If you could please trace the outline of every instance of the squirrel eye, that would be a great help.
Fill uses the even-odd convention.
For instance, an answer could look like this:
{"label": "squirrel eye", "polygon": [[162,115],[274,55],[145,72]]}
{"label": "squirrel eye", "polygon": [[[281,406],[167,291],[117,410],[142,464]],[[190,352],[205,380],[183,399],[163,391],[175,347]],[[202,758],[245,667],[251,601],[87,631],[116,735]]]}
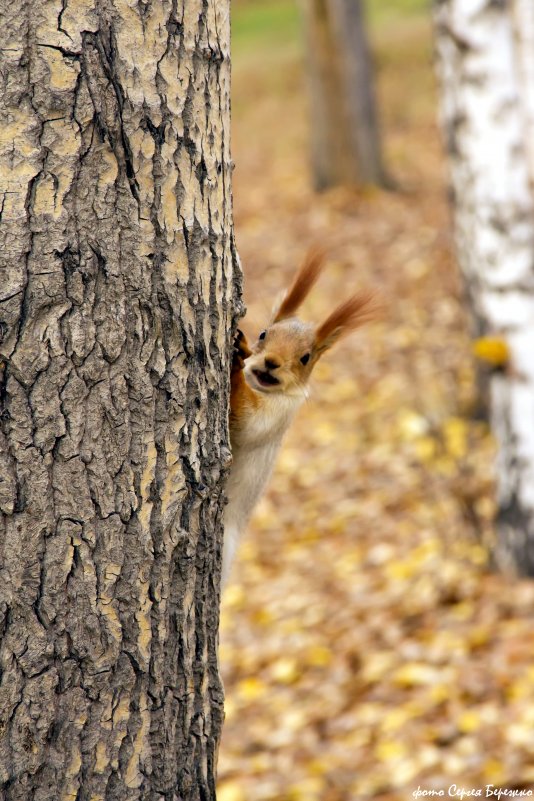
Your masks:
{"label": "squirrel eye", "polygon": [[306,365],[309,361],[310,357],[310,353],[306,353],[306,354],[302,356],[300,360],[303,365]]}
{"label": "squirrel eye", "polygon": [[260,340],[264,340],[266,336],[266,330],[263,330],[259,335],[258,339]]}

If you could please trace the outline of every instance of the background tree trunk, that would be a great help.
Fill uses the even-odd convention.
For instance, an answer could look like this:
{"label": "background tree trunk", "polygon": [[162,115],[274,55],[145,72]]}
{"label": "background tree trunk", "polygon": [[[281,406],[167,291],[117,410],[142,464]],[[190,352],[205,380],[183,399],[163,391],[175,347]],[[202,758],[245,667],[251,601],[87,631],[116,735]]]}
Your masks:
{"label": "background tree trunk", "polygon": [[322,189],[341,184],[368,184],[383,185],[385,181],[381,153],[380,137],[374,92],[371,60],[365,32],[362,6],[360,0],[304,0],[303,4],[311,109],[312,166],[316,188]]}
{"label": "background tree trunk", "polygon": [[534,205],[531,193],[525,143],[525,125],[514,42],[510,2],[490,3],[485,0],[438,0],[435,5],[437,53],[442,95],[442,118],[450,156],[457,251],[475,321],[475,334],[499,334],[507,341],[511,362],[505,371],[493,371],[489,379],[491,423],[499,448],[497,469],[499,505],[497,563],[520,573],[534,575],[534,357]]}
{"label": "background tree trunk", "polygon": [[519,73],[521,101],[525,118],[525,140],[531,186],[531,190],[534,191],[534,4],[529,0],[512,0],[513,4],[514,27]]}
{"label": "background tree trunk", "polygon": [[223,714],[223,696],[218,673],[217,646],[223,466],[229,462],[227,416],[230,333],[238,307],[239,271],[232,237],[229,137],[229,9],[226,1],[151,2],[43,0],[21,4],[0,0],[2,49],[0,151],[2,161],[0,309],[1,413],[0,448],[0,576],[1,686],[0,794],[5,801],[213,799],[216,755]]}

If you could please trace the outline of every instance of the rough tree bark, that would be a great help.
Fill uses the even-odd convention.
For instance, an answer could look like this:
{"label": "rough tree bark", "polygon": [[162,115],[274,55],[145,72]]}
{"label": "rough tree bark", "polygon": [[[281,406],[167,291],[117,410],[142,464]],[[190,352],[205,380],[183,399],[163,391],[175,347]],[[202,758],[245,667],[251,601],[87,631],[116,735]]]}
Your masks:
{"label": "rough tree bark", "polygon": [[382,162],[379,128],[373,84],[373,71],[365,31],[361,0],[302,0],[308,64],[307,72],[310,89],[312,165],[316,189],[322,189],[341,184],[382,185],[386,183]]}
{"label": "rough tree bark", "polygon": [[496,562],[503,568],[534,576],[534,204],[531,190],[525,141],[526,132],[510,3],[485,0],[436,0],[435,10],[438,69],[441,82],[443,123],[450,157],[457,250],[474,317],[475,334],[499,334],[508,344],[511,359],[507,369],[493,372],[489,379],[491,425],[499,445],[497,469],[499,510]]}
{"label": "rough tree bark", "polygon": [[227,0],[146,1],[110,0],[39,0],[17,3],[0,0],[1,96],[0,439],[0,796],[7,801],[98,801],[215,799],[214,776],[224,699],[218,673],[217,642],[224,468],[229,459],[227,416],[230,333],[238,309],[239,271],[232,235],[229,138],[229,10]]}

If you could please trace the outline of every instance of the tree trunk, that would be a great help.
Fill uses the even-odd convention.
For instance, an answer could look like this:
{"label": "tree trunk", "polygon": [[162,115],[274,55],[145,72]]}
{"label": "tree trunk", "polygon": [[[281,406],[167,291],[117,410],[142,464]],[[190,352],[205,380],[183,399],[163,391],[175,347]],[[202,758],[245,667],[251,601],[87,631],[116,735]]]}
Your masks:
{"label": "tree trunk", "polygon": [[311,105],[312,165],[316,189],[323,189],[340,184],[385,185],[385,178],[382,163],[379,130],[373,85],[371,60],[365,32],[361,0],[304,0],[303,5]]}
{"label": "tree trunk", "polygon": [[519,69],[521,101],[525,119],[525,140],[531,186],[532,191],[534,191],[534,3],[530,0],[513,0],[514,30],[517,46],[517,57]]}
{"label": "tree trunk", "polygon": [[497,468],[499,512],[496,562],[503,568],[534,576],[534,358],[534,204],[530,187],[525,142],[525,126],[513,33],[510,2],[494,3],[483,0],[436,0],[435,11],[438,64],[442,93],[442,118],[450,156],[457,250],[475,321],[475,334],[496,334],[506,340],[510,354],[508,369],[492,371],[489,381],[491,423],[499,448]]}
{"label": "tree trunk", "polygon": [[7,801],[98,801],[215,799],[214,775],[224,702],[217,666],[217,645],[224,467],[229,457],[227,418],[230,333],[238,308],[239,271],[232,235],[229,139],[229,11],[227,2],[150,2],[43,0],[21,4],[0,0],[2,48],[0,150],[2,169],[0,249],[0,570],[0,796]]}

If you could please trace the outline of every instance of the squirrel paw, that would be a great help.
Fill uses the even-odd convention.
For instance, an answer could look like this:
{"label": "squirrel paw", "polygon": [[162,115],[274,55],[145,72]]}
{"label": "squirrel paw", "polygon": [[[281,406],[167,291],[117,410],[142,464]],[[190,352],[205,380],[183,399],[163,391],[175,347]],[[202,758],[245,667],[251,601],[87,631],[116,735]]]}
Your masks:
{"label": "squirrel paw", "polygon": [[247,339],[242,331],[238,328],[234,341],[234,345],[232,367],[232,372],[239,371],[244,368],[244,362],[247,357],[251,355],[251,351],[248,345]]}

